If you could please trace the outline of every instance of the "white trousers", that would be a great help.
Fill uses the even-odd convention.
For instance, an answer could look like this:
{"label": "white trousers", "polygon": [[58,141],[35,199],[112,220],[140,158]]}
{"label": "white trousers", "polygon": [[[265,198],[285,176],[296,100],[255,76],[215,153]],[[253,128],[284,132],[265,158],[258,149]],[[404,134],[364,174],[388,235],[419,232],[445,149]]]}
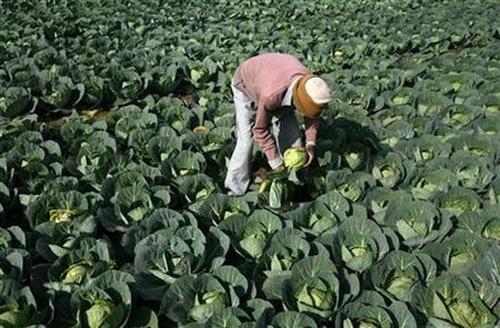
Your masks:
{"label": "white trousers", "polygon": [[[225,186],[236,195],[243,195],[249,187],[251,180],[251,162],[253,142],[252,133],[256,112],[256,108],[255,104],[246,94],[234,87],[232,82],[233,99],[235,105],[236,127],[236,145],[230,160],[227,174],[225,180]],[[278,149],[281,155],[290,147],[303,147],[301,131],[293,109],[289,107],[284,107],[273,111],[272,124],[272,132],[277,144]]]}

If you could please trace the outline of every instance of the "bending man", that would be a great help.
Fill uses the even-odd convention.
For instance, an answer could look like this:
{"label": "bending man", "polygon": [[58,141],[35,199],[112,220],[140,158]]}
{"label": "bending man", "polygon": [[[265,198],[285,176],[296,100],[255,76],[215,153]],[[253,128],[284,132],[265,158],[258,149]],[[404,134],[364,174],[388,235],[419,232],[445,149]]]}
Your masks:
{"label": "bending man", "polygon": [[288,147],[303,147],[301,132],[293,110],[297,109],[304,117],[306,142],[305,146],[310,159],[306,166],[310,165],[314,158],[319,117],[323,108],[331,99],[330,90],[325,81],[311,74],[309,70],[295,57],[287,54],[268,53],[249,58],[237,68],[232,81],[233,98],[235,103],[237,140],[236,146],[231,157],[224,186],[237,195],[241,195],[245,193],[251,181],[251,162],[253,139],[259,145],[266,156],[270,166],[276,173],[284,169],[282,155]]}

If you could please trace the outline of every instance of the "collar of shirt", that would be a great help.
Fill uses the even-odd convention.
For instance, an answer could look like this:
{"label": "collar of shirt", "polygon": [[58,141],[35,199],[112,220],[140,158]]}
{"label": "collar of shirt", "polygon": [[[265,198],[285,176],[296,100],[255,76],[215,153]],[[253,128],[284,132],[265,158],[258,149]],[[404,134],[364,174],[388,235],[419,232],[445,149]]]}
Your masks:
{"label": "collar of shirt", "polygon": [[292,101],[293,89],[300,77],[298,77],[294,79],[288,88],[282,101],[281,105],[284,106],[292,106]]}

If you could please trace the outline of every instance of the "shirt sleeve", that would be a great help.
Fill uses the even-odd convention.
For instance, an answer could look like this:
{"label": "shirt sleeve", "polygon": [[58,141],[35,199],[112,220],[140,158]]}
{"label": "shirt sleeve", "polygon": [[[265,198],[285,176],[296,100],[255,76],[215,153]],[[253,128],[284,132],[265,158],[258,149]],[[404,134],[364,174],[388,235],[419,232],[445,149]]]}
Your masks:
{"label": "shirt sleeve", "polygon": [[277,147],[275,139],[270,131],[270,127],[272,115],[268,111],[277,107],[280,102],[278,95],[276,95],[269,97],[262,97],[258,104],[256,112],[255,124],[253,130],[254,139],[265,154],[268,160],[270,166],[274,169],[283,163],[282,159]]}
{"label": "shirt sleeve", "polygon": [[306,147],[307,146],[311,145],[315,146],[316,144],[317,133],[319,124],[319,119],[313,119],[305,118],[304,122],[305,124]]}

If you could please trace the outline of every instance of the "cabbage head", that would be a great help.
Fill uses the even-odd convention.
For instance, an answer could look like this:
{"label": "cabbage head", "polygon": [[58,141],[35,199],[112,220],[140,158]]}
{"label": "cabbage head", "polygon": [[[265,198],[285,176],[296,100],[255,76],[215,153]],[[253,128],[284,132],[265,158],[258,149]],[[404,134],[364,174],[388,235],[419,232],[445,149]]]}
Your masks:
{"label": "cabbage head", "polygon": [[90,263],[83,261],[85,262],[77,263],[69,267],[67,271],[63,274],[63,277],[62,282],[68,284],[80,283],[84,280],[86,275],[90,268]]}
{"label": "cabbage head", "polygon": [[15,327],[19,327],[27,325],[29,321],[29,314],[28,309],[20,309],[16,307],[12,306],[4,306],[0,311],[0,326],[8,328],[10,327],[14,328]]}
{"label": "cabbage head", "polygon": [[299,290],[295,296],[299,302],[308,306],[314,308],[325,311],[330,309],[335,306],[334,292],[329,287],[324,285],[320,280],[312,281],[310,285],[306,285],[303,289]]}
{"label": "cabbage head", "polygon": [[429,286],[421,295],[416,294],[416,300],[420,305],[426,315],[435,323],[434,325],[444,326],[444,323],[452,323],[458,326],[470,328],[477,327],[493,327],[496,319],[490,308],[481,300],[479,292],[474,288],[468,279],[462,276],[450,275],[444,275],[432,281]]}
{"label": "cabbage head", "polygon": [[[307,257],[295,263],[290,270],[290,276],[282,283],[281,287],[275,286],[281,289],[283,298],[284,306],[289,310],[296,311],[325,319],[331,319],[341,306],[357,293],[359,283],[355,276],[350,277],[353,281],[344,280],[343,276],[338,272],[333,262],[326,255],[317,255]],[[341,284],[344,289],[341,289]]]}
{"label": "cabbage head", "polygon": [[365,291],[354,301],[349,303],[342,307],[336,318],[337,323],[336,327],[378,328],[406,327],[411,328],[416,328],[417,324],[415,319],[409,309],[404,303],[397,301],[393,301],[389,307],[383,297],[379,294],[373,291]]}
{"label": "cabbage head", "polygon": [[491,220],[485,225],[483,232],[483,236],[486,238],[490,239],[494,239],[500,241],[500,218],[495,218]]}
{"label": "cabbage head", "polygon": [[287,149],[284,154],[284,163],[285,167],[293,169],[301,169],[306,164],[308,160],[308,155],[307,153],[304,149],[300,148],[292,147],[288,149]]}
{"label": "cabbage head", "polygon": [[91,307],[85,312],[85,316],[87,321],[88,327],[92,328],[96,328],[107,327],[107,323],[108,319],[112,314],[114,310],[114,305],[111,301],[103,299],[97,299]]}

